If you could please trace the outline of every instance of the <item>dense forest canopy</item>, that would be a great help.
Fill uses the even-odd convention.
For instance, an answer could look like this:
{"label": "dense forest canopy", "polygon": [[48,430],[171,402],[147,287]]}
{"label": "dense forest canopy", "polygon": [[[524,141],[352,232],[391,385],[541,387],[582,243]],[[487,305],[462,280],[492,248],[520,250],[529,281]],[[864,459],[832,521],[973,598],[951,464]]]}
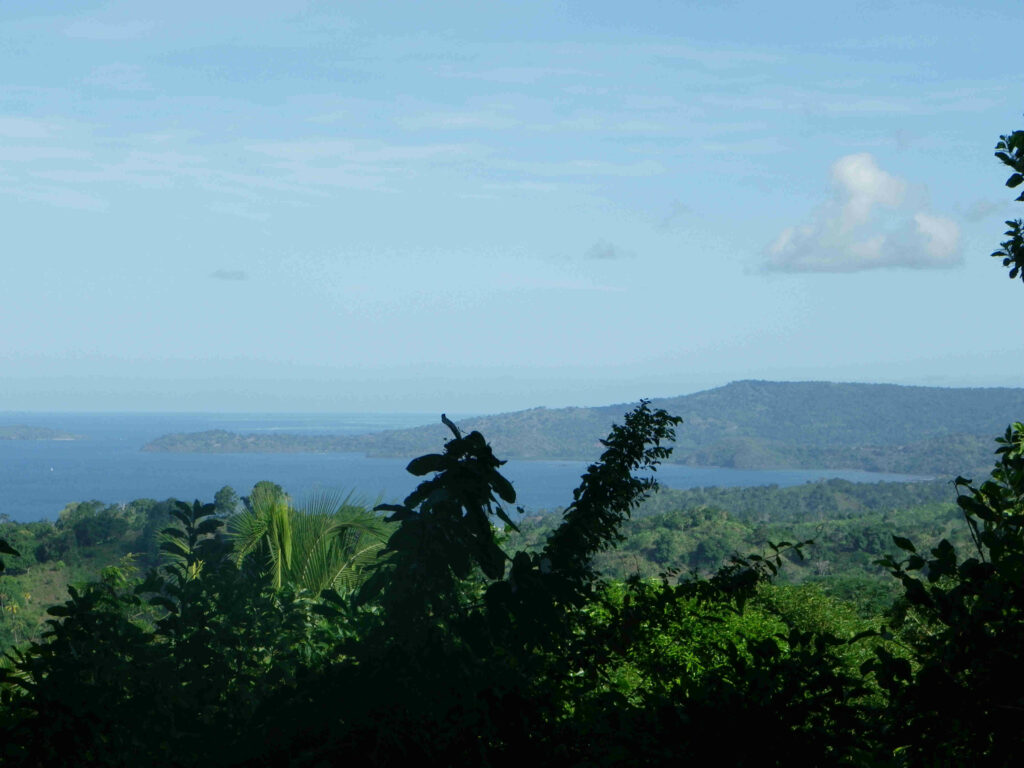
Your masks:
{"label": "dense forest canopy", "polygon": [[[673,567],[711,574],[737,553],[757,551],[769,541],[794,537],[815,540],[804,558],[790,557],[779,578],[782,583],[816,582],[827,591],[844,594],[853,605],[863,602],[853,588],[867,590],[877,613],[894,598],[895,583],[876,562],[883,555],[898,552],[891,543],[890,531],[912,532],[923,542],[935,543],[946,535],[966,540],[967,532],[959,527],[952,485],[947,480],[913,483],[853,483],[841,480],[828,480],[791,487],[701,488],[684,491],[660,488],[640,504],[623,527],[625,539],[618,547],[595,556],[595,566],[607,577],[622,581],[635,574],[651,577]],[[22,555],[11,562],[0,596],[0,649],[40,638],[45,628],[46,608],[62,600],[68,586],[83,585],[99,577],[103,569],[129,563],[141,573],[160,566],[161,532],[176,502],[141,499],[124,504],[106,504],[96,501],[69,504],[54,521],[0,522],[0,535]],[[239,553],[263,539],[271,523],[268,511],[287,498],[283,488],[264,482],[241,498],[231,487],[223,487],[214,498],[215,511],[234,529],[250,532]],[[367,511],[350,501],[322,496],[292,510],[304,523],[298,536],[315,536],[340,508],[353,522],[365,518]],[[538,551],[561,518],[558,510],[524,517],[513,516],[519,531],[506,530],[505,547]],[[286,573],[320,573],[333,560],[325,552],[314,562],[294,554]],[[363,562],[376,556],[376,546],[362,552]],[[331,537],[318,536],[325,546]]]}

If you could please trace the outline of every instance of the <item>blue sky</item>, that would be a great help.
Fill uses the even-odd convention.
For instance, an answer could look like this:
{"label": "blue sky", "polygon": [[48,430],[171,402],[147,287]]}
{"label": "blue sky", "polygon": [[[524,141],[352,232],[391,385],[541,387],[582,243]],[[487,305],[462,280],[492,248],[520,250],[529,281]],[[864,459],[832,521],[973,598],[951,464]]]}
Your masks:
{"label": "blue sky", "polygon": [[968,386],[1021,385],[1022,289],[987,255],[998,246],[1005,218],[1019,216],[992,148],[999,135],[1024,126],[1017,3],[586,2],[568,3],[136,2],[3,2],[0,9],[0,410],[277,410],[493,412],[541,405],[598,404],[689,392],[744,378],[861,381]]}

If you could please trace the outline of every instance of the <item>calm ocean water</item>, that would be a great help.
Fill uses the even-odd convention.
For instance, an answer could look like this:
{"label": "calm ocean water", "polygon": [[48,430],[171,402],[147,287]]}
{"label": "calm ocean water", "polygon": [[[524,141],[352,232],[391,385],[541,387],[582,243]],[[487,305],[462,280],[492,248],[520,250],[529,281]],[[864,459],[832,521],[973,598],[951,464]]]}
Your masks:
{"label": "calm ocean water", "polygon": [[[302,414],[30,413],[0,412],[0,425],[26,424],[82,435],[85,439],[74,441],[0,441],[0,513],[20,521],[53,519],[68,502],[96,499],[111,504],[144,498],[212,501],[215,491],[228,484],[243,495],[259,480],[275,481],[297,500],[317,492],[353,493],[367,501],[399,502],[419,481],[405,472],[406,459],[381,459],[352,454],[194,454],[144,453],[140,449],[147,442],[166,433],[222,429],[239,432],[283,431],[288,432],[354,434],[421,425],[438,420],[438,414]],[[913,480],[918,477],[838,470],[791,470],[759,471],[664,466],[657,472],[662,485],[677,488],[717,486],[792,485],[824,478],[839,477],[854,481]],[[573,461],[510,461],[503,469],[517,490],[519,504],[528,509],[551,509],[566,506],[587,464]]]}

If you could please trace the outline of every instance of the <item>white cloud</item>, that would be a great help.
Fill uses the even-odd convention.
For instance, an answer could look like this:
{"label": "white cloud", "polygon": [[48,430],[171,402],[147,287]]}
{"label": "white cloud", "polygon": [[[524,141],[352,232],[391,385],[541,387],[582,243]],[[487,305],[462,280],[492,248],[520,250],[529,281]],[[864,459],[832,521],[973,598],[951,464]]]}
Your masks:
{"label": "white cloud", "polygon": [[961,263],[959,226],[950,219],[934,215],[908,202],[907,182],[881,169],[870,154],[855,154],[842,157],[832,167],[833,198],[802,224],[785,229],[768,248],[766,270],[789,272],[850,272],[892,267],[928,269],[953,267]]}
{"label": "white cloud", "polygon": [[959,244],[959,228],[956,223],[950,220],[930,215],[919,211],[914,216],[918,231],[925,241],[924,249],[937,264],[948,264],[950,257],[956,254]]}
{"label": "white cloud", "polygon": [[880,169],[870,154],[857,154],[843,157],[836,161],[832,169],[833,182],[845,198],[841,211],[841,227],[844,232],[848,232],[857,227],[866,224],[873,208],[878,205],[894,208],[901,204],[906,194],[906,183]]}

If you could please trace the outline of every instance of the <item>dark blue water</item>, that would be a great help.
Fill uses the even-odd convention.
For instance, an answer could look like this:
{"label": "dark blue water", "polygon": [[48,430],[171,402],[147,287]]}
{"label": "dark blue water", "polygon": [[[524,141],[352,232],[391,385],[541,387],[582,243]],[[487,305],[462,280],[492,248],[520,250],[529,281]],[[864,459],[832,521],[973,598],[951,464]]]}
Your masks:
{"label": "dark blue water", "polygon": [[[353,493],[367,502],[399,502],[419,481],[405,472],[406,459],[367,458],[357,454],[197,454],[145,453],[140,450],[145,443],[166,433],[222,429],[239,432],[271,431],[352,434],[420,425],[437,420],[438,414],[141,414],[21,413],[1,412],[0,425],[26,424],[82,435],[85,439],[73,441],[0,441],[0,513],[20,521],[52,519],[70,502],[96,499],[111,504],[142,498],[212,501],[215,491],[228,484],[242,495],[261,479],[276,482],[296,499],[319,492]],[[671,487],[791,485],[836,476],[853,481],[915,480],[919,477],[838,470],[791,470],[761,471],[663,466],[657,474],[662,484]],[[516,488],[519,504],[528,509],[552,509],[566,505],[588,464],[574,461],[510,461],[503,469]]]}

